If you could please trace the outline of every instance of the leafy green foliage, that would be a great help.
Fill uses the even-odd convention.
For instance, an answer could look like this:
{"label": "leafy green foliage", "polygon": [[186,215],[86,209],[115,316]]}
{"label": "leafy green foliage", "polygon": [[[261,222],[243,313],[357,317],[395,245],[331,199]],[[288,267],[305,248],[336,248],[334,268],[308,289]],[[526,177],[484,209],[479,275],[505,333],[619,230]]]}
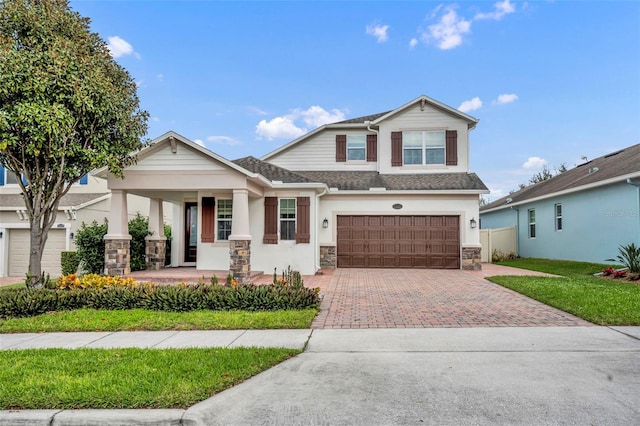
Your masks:
{"label": "leafy green foliage", "polygon": [[607,261],[617,261],[624,265],[628,269],[630,273],[640,273],[640,246],[636,247],[634,243],[627,245],[621,245],[619,248],[619,253],[615,259],[607,259]]}
{"label": "leafy green foliage", "polygon": [[62,274],[65,275],[71,274],[76,272],[80,263],[80,259],[76,251],[65,251],[61,253],[61,264]]}
{"label": "leafy green foliage", "polygon": [[97,168],[106,167],[117,176],[122,176],[122,169],[136,160],[131,154],[142,147],[141,137],[146,134],[148,113],[140,109],[135,80],[111,56],[107,45],[97,34],[90,31],[89,20],[70,10],[68,0],[2,0],[0,4],[0,164],[24,179],[18,179],[31,225],[31,253],[29,261],[29,287],[41,287],[41,260],[48,233],[55,220],[60,200],[82,176]]}
{"label": "leafy green foliage", "polygon": [[84,262],[85,269],[90,273],[102,273],[104,268],[105,256],[105,245],[103,237],[107,234],[108,226],[106,218],[103,223],[99,224],[94,220],[89,226],[83,222],[75,237],[75,241],[77,249],[77,253],[79,260]]}
{"label": "leafy green foliage", "polygon": [[130,244],[130,267],[132,271],[144,270],[146,268],[145,261],[145,237],[151,234],[148,229],[148,218],[144,217],[137,213],[135,217],[129,220],[128,226],[129,232],[132,238]]}
{"label": "leafy green foliage", "polygon": [[47,312],[85,308],[115,310],[133,309],[137,308],[170,312],[182,312],[200,310],[226,311],[230,310],[267,311],[294,309],[317,309],[320,303],[317,289],[284,287],[270,285],[222,286],[202,284],[174,286],[151,286],[147,284],[135,286],[76,289],[32,289],[28,290],[12,289],[0,292],[0,318],[15,318],[39,315]]}

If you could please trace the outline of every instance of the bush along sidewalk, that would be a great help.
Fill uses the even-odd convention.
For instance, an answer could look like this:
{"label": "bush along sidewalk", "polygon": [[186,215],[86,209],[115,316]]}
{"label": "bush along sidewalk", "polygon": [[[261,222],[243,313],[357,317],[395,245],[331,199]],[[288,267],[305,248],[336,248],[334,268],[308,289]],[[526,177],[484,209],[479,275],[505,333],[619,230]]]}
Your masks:
{"label": "bush along sidewalk", "polygon": [[319,289],[274,285],[260,285],[228,286],[200,283],[191,285],[183,284],[172,286],[139,283],[130,278],[109,277],[90,274],[79,279],[72,275],[60,278],[55,289],[10,289],[0,292],[0,318],[17,318],[38,315],[48,312],[86,308],[114,310],[139,309],[173,312],[180,312],[200,310],[231,310],[264,311],[318,308],[320,303]]}

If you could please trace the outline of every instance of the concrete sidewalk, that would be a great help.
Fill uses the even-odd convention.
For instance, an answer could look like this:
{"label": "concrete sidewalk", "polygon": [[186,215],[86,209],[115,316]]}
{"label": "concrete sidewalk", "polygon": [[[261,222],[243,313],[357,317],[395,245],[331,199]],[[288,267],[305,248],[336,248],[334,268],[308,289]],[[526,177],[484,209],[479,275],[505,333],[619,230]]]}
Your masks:
{"label": "concrete sidewalk", "polygon": [[586,424],[627,425],[640,423],[640,327],[592,327],[583,327],[416,329],[346,329],[203,332],[67,333],[35,335],[1,335],[1,348],[48,347],[57,345],[67,347],[185,347],[197,342],[199,346],[237,346],[242,345],[302,347],[311,333],[304,353],[256,376],[237,386],[184,410],[25,410],[0,412],[0,425],[260,425],[321,424],[325,425],[456,424]]}

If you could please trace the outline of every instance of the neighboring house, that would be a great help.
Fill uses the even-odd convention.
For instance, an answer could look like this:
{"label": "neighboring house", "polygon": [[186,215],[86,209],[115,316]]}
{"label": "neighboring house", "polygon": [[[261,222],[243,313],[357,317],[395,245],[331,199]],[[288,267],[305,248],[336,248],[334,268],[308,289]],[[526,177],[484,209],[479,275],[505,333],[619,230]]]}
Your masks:
{"label": "neighboring house", "polygon": [[619,246],[633,243],[640,244],[640,143],[587,162],[547,180],[531,185],[482,207],[480,216],[482,229],[493,229],[516,225],[518,253],[521,257],[544,258],[597,262],[617,256]]}
{"label": "neighboring house", "polygon": [[[49,233],[42,260],[42,269],[52,277],[60,276],[61,269],[60,253],[64,251],[75,250],[74,236],[83,222],[89,224],[95,220],[101,224],[110,210],[110,195],[105,179],[86,175],[62,198],[58,211],[56,221]],[[28,270],[30,239],[29,220],[16,175],[0,166],[0,277],[7,276],[23,277]],[[131,195],[129,217],[139,211],[142,215],[147,213],[148,201]]]}
{"label": "neighboring house", "polygon": [[173,212],[172,266],[194,266],[202,270],[229,270],[245,282],[251,269],[269,272],[290,266],[304,274],[313,274],[321,268],[350,267],[388,268],[480,268],[479,230],[475,226],[479,213],[479,196],[489,192],[480,179],[469,171],[469,132],[478,124],[476,119],[425,96],[420,97],[392,111],[323,126],[259,159],[251,157],[230,161],[172,132],[163,135],[139,153],[137,163],[124,169],[124,179],[118,179],[103,170],[99,175],[107,179],[112,195],[106,262],[107,272],[120,274],[128,271],[129,235],[123,213],[127,211],[127,193],[149,198],[150,226],[155,236],[148,239],[147,251],[156,268],[162,267],[165,245],[161,231],[162,201],[171,203]]}

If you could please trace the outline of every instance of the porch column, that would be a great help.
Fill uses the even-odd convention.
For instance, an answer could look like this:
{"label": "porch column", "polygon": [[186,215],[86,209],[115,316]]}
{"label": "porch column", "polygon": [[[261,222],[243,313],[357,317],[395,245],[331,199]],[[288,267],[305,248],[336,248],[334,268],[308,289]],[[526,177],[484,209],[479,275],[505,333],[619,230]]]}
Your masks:
{"label": "porch column", "polygon": [[130,273],[130,244],[131,236],[129,235],[128,226],[127,193],[122,190],[112,190],[111,201],[111,206],[108,219],[108,233],[104,236],[105,246],[105,262],[104,275],[124,275]]}
{"label": "porch column", "polygon": [[248,190],[244,189],[233,190],[232,224],[231,235],[229,236],[230,254],[230,264],[229,271],[241,285],[250,283],[250,274],[251,270],[250,263],[251,253],[250,249],[251,243],[251,237],[249,223],[249,213]]}
{"label": "porch column", "polygon": [[145,236],[145,265],[147,270],[158,270],[163,268],[165,264],[166,242],[166,238],[164,234],[163,211],[163,206],[162,199],[156,198],[150,198],[149,215],[149,231],[151,235]]}

